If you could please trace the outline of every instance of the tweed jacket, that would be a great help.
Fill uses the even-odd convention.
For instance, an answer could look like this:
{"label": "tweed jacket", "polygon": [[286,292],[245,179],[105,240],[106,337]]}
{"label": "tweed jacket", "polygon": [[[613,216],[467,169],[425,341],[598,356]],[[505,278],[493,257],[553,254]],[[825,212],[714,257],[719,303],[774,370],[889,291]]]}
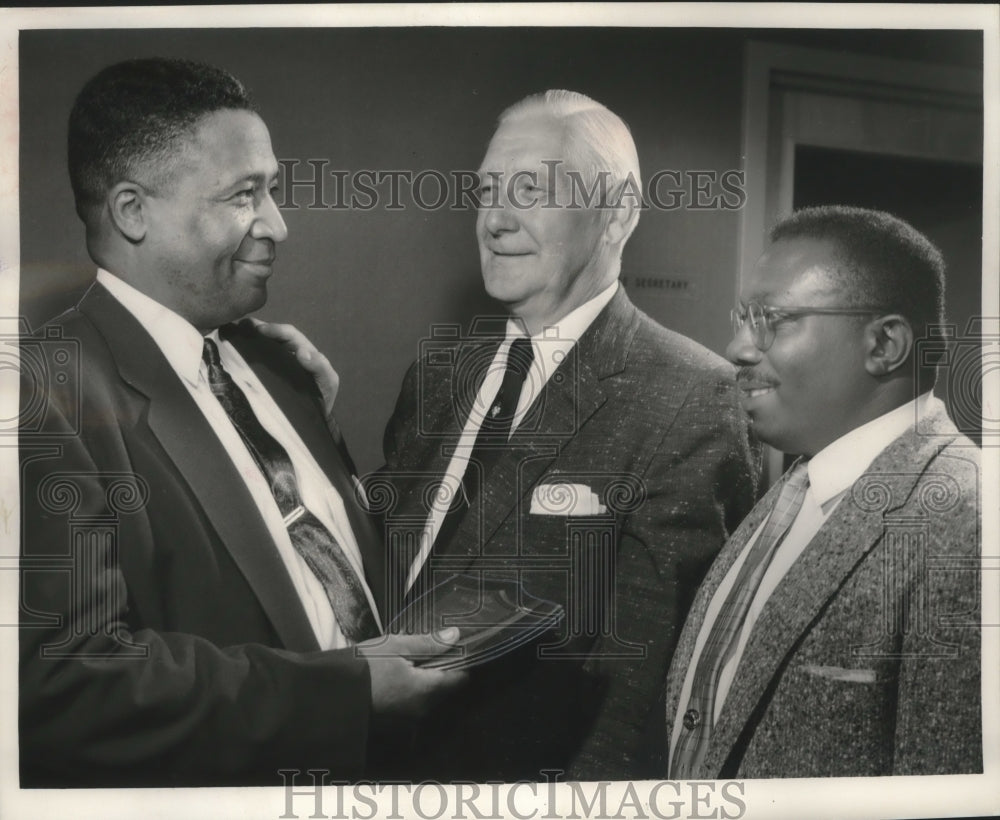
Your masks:
{"label": "tweed jacket", "polygon": [[[426,572],[462,572],[517,579],[529,594],[564,605],[567,615],[556,635],[481,667],[464,693],[451,699],[418,730],[415,748],[397,773],[407,778],[540,780],[542,768],[556,768],[582,779],[653,775],[663,754],[662,737],[651,738],[649,727],[662,712],[662,681],[686,610],[711,560],[753,501],[753,472],[745,425],[737,409],[731,365],[690,340],[663,328],[633,306],[621,287],[555,372],[487,476],[475,503],[445,549],[436,545]],[[385,437],[386,469],[378,478],[391,481],[394,501],[385,507],[390,546],[397,528],[413,521],[419,529],[427,518],[429,491],[440,480],[468,414],[468,396],[474,396],[499,341],[471,338],[428,348],[407,374]],[[539,514],[537,488],[541,485],[589,489],[607,511],[596,515]],[[405,578],[408,560],[395,563],[398,576]]]}
{"label": "tweed jacket", "polygon": [[[320,652],[306,613],[253,499],[220,441],[149,334],[103,286],[95,283],[77,306],[22,343],[23,374],[20,441],[22,509],[20,664],[20,745],[22,786],[281,784],[280,768],[326,768],[344,778],[360,777],[365,763],[371,695],[367,664],[351,650]],[[342,496],[375,597],[384,574],[376,531],[355,499],[347,454],[329,436],[312,379],[290,362],[281,346],[261,336],[236,332],[231,338]]]}
{"label": "tweed jacket", "polygon": [[[957,430],[936,398],[931,413],[889,445],[846,494],[767,601],[747,644],[697,778],[755,778],[964,773],[982,772],[980,672],[980,451]],[[671,736],[685,675],[712,595],[749,538],[770,511],[783,482],[779,481],[756,506],[713,564],[687,619],[667,679],[667,736]]]}

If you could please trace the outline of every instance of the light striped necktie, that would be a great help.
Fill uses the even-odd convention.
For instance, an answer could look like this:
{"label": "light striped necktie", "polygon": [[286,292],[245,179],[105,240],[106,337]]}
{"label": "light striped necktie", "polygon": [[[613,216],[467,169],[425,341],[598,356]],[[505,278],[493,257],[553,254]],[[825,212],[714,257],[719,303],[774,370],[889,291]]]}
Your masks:
{"label": "light striped necktie", "polygon": [[735,650],[751,604],[778,546],[784,538],[799,512],[808,486],[807,460],[799,459],[789,472],[775,504],[758,538],[750,550],[712,626],[697,663],[689,700],[682,721],[682,728],[673,752],[670,778],[676,780],[700,777],[705,774],[699,771],[712,735],[719,679],[723,668]]}

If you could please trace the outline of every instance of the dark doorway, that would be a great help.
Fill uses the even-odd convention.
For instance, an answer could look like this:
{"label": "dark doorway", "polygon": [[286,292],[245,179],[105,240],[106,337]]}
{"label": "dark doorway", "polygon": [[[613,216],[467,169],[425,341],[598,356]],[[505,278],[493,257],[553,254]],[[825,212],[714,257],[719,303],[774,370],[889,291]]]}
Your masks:
{"label": "dark doorway", "polygon": [[[982,340],[979,334],[981,310],[982,166],[978,164],[920,159],[881,154],[798,145],[795,152],[794,208],[823,204],[853,205],[888,211],[906,220],[935,243],[944,256],[947,265],[946,322],[954,332],[947,365],[942,367],[935,391],[946,403],[956,426],[979,444],[981,440],[982,386]],[[940,347],[936,340],[927,342],[933,347]]]}

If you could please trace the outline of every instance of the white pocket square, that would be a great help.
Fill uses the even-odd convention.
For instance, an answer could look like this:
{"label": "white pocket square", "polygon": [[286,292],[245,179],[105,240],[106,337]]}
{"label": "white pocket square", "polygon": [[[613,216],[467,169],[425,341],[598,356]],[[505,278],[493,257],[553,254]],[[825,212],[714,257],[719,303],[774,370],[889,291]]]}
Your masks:
{"label": "white pocket square", "polygon": [[591,516],[607,513],[607,508],[600,503],[599,496],[586,485],[571,483],[547,483],[536,486],[533,491],[529,514],[561,516]]}

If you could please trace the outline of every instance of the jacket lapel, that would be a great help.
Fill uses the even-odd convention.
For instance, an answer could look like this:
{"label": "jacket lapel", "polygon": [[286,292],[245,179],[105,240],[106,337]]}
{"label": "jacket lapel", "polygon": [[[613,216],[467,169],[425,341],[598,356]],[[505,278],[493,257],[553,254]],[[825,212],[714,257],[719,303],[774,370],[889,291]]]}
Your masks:
{"label": "jacket lapel", "polygon": [[748,541],[772,510],[784,483],[783,479],[776,482],[761,499],[736,529],[719,554],[699,588],[685,622],[669,667],[666,689],[667,740],[671,739],[678,710],[686,708],[686,704],[679,704],[681,693],[688,670],[693,661],[696,642],[711,601],[724,578],[746,546]]}
{"label": "jacket lapel", "polygon": [[273,356],[261,355],[261,349],[273,352],[273,348],[252,331],[248,333],[242,325],[221,327],[220,333],[235,346],[295,430],[342,500],[363,561],[366,579],[381,613],[385,614],[385,560],[382,540],[369,513],[359,497],[357,479],[353,462],[342,439],[338,439],[323,420],[311,377],[304,370],[288,372],[289,366],[283,361],[275,361]]}
{"label": "jacket lapel", "polygon": [[948,419],[941,409],[944,426],[937,412],[922,423],[923,435],[911,430],[899,438],[874,460],[865,473],[848,491],[829,518],[789,570],[765,605],[752,631],[704,760],[703,771],[713,776],[719,773],[775,675],[780,672],[802,636],[810,627],[853,570],[881,540],[885,529],[885,515],[905,504],[925,466],[950,439],[927,437],[929,429],[945,431]]}
{"label": "jacket lapel", "polygon": [[[597,317],[547,383],[506,447],[493,464],[479,496],[480,514],[466,515],[449,546],[448,556],[466,555],[470,566],[511,514],[519,512],[530,500],[533,488],[546,471],[552,468],[562,450],[585,423],[608,399],[601,380],[624,370],[630,344],[638,326],[638,313],[620,287],[614,298]],[[506,551],[517,551],[517,544],[499,545]]]}
{"label": "jacket lapel", "polygon": [[269,548],[272,539],[250,494],[221,443],[156,344],[134,317],[103,287],[95,283],[78,306],[107,340],[123,379],[148,400],[148,426],[200,503],[207,518],[258,598],[286,649],[303,651],[319,649],[298,596],[276,549]]}

